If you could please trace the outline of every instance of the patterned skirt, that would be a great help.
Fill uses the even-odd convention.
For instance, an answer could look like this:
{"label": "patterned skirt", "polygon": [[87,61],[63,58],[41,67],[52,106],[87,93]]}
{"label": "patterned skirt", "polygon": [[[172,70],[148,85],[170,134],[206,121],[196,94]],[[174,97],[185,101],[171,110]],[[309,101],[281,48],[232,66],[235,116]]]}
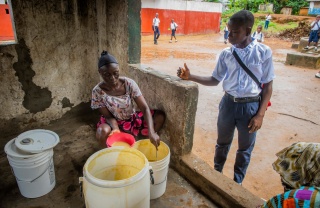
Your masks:
{"label": "patterned skirt", "polygon": [[[130,118],[126,120],[119,120],[117,121],[120,131],[124,132],[129,133],[136,137],[142,136],[143,137],[147,137],[149,133],[148,130],[148,126],[145,120],[143,113],[141,111],[137,111],[133,114],[132,114]],[[97,125],[98,128],[101,124],[107,123],[105,117],[102,115],[100,118],[100,120]],[[154,117],[155,110],[150,110],[152,117]]]}

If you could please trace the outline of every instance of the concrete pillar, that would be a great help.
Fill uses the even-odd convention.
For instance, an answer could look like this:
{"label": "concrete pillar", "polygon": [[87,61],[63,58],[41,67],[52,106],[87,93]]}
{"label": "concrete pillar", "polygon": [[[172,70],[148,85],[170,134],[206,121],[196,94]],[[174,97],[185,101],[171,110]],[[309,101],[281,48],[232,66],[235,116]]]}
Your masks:
{"label": "concrete pillar", "polygon": [[141,0],[128,0],[128,29],[129,45],[128,52],[129,64],[135,64],[140,63],[141,53],[141,20],[140,16],[141,6]]}

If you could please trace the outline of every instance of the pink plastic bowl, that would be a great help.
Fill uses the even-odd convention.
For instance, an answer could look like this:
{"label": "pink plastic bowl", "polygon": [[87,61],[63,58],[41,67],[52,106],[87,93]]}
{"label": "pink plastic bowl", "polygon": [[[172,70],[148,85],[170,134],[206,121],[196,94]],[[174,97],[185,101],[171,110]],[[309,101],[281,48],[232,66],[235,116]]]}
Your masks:
{"label": "pink plastic bowl", "polygon": [[116,142],[124,142],[128,144],[132,147],[134,144],[135,142],[135,138],[130,134],[121,132],[119,133],[115,133],[108,137],[106,141],[106,142],[107,147],[112,147],[113,143]]}

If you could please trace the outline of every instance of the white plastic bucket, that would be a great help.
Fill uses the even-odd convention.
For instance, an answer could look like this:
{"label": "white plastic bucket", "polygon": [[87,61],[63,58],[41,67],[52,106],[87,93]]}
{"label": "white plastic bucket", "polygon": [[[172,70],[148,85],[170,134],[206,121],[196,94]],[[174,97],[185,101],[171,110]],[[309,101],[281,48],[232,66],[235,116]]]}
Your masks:
{"label": "white plastic bucket", "polygon": [[6,154],[13,173],[16,178],[17,183],[21,194],[25,197],[30,198],[36,198],[44,195],[50,192],[54,187],[56,183],[55,178],[54,166],[53,161],[53,149],[51,149],[35,154],[28,153],[20,150],[15,146],[15,139],[12,139],[6,144],[5,149]]}
{"label": "white plastic bucket", "polygon": [[154,199],[158,198],[163,195],[166,189],[167,179],[167,175],[169,167],[170,157],[170,150],[168,146],[163,142],[161,141],[159,146],[158,147],[158,152],[156,152],[156,150],[155,146],[151,143],[149,139],[145,139],[143,140],[137,141],[134,146],[134,147],[145,155],[149,162],[151,167],[152,167],[154,180],[154,184],[151,184],[150,189],[150,199]]}
{"label": "white plastic bucket", "polygon": [[150,184],[149,163],[145,156],[140,152],[133,148],[117,146],[104,149],[97,152],[90,156],[86,162],[83,169],[83,178],[79,178],[81,183],[82,181],[83,193],[85,200],[86,208],[103,208],[107,207],[114,208],[150,208]]}

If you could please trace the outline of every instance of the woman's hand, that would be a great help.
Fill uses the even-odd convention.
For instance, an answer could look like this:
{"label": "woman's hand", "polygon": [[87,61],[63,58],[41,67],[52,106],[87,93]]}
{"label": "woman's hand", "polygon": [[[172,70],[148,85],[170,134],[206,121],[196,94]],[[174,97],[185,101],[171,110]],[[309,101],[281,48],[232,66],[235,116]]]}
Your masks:
{"label": "woman's hand", "polygon": [[184,65],[184,69],[183,67],[179,67],[179,69],[177,71],[177,76],[184,80],[188,80],[190,76],[190,71],[185,62]]}
{"label": "woman's hand", "polygon": [[149,135],[150,141],[156,148],[158,151],[158,147],[160,144],[160,140],[159,136],[155,131],[154,133],[150,133]]}
{"label": "woman's hand", "polygon": [[110,136],[116,133],[120,133],[120,130],[119,129],[116,129],[112,130],[108,136]]}

